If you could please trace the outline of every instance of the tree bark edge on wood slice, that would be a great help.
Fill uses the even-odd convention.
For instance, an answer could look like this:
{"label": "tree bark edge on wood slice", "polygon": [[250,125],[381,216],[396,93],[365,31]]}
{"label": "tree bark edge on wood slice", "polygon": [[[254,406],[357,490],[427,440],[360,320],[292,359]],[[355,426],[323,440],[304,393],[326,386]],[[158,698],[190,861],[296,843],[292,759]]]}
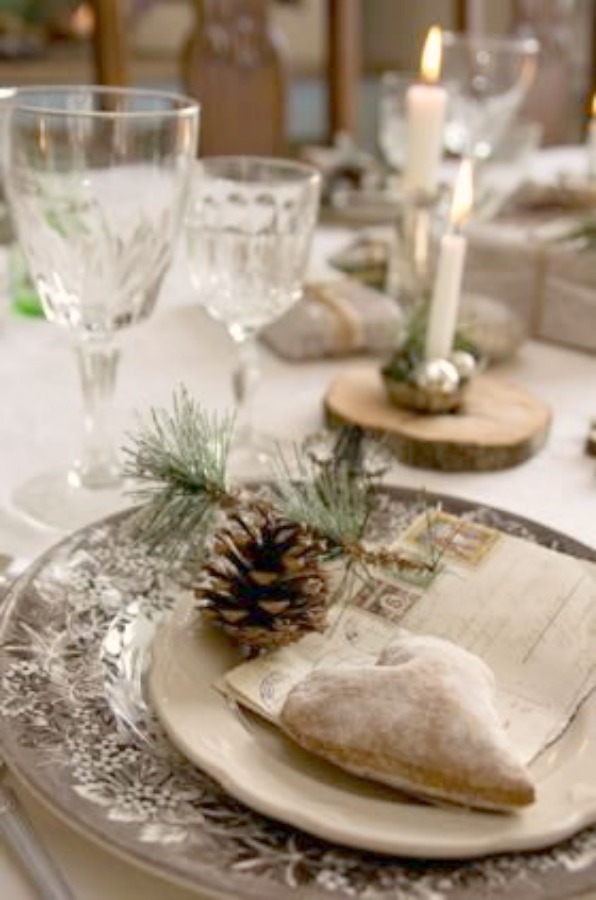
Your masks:
{"label": "tree bark edge on wood slice", "polygon": [[545,444],[551,421],[551,412],[547,405],[515,382],[490,374],[479,375],[472,381],[462,409],[454,414],[428,415],[396,407],[388,400],[378,365],[362,365],[346,369],[329,385],[324,402],[327,423],[334,427],[352,423],[382,436],[401,462],[417,467],[451,471],[490,471],[513,467],[533,456]]}

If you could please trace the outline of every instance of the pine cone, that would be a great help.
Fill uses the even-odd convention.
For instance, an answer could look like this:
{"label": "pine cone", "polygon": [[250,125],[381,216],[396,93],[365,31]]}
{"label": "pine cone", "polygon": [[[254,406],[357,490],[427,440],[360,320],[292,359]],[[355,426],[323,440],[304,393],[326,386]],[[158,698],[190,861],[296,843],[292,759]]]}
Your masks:
{"label": "pine cone", "polygon": [[215,535],[200,581],[195,588],[196,597],[205,617],[223,629],[235,642],[256,650],[272,649],[294,642],[307,632],[324,630],[325,625],[328,582],[319,562],[326,545],[315,540],[305,527],[289,522],[271,511],[258,507],[230,515],[226,523]]}

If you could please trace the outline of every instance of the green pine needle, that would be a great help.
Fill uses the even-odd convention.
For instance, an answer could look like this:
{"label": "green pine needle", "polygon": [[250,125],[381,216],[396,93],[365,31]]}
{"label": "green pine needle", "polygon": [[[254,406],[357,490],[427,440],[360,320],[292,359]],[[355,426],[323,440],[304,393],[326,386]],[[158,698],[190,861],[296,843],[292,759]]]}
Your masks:
{"label": "green pine needle", "polygon": [[361,475],[357,476],[350,465],[340,463],[315,469],[296,449],[293,470],[285,459],[281,458],[278,464],[278,480],[275,486],[276,504],[280,511],[287,519],[302,523],[327,540],[337,548],[356,543],[362,539],[371,510],[370,480]]}
{"label": "green pine needle", "polygon": [[130,436],[131,445],[124,448],[125,459],[124,476],[134,482],[133,497],[144,505],[135,524],[142,538],[152,546],[158,546],[173,556],[201,537],[208,527],[212,513],[219,502],[227,496],[226,467],[234,420],[228,416],[221,418],[207,413],[189,394],[184,387],[174,395],[172,411],[153,408],[148,422],[142,423],[137,434]]}

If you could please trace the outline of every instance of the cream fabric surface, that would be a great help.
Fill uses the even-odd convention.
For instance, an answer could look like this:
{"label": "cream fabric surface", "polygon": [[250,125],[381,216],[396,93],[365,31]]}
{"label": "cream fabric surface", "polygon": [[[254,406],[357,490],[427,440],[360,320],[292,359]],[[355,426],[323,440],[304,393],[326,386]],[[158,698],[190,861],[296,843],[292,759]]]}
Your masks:
{"label": "cream fabric surface", "polygon": [[[553,432],[544,450],[526,464],[504,472],[478,474],[426,472],[395,464],[389,480],[397,484],[440,491],[508,509],[559,529],[592,545],[596,544],[596,463],[582,453],[589,420],[596,414],[596,357],[532,342],[501,370],[550,403],[554,411]],[[57,534],[30,527],[10,509],[10,495],[16,484],[46,468],[66,462],[76,450],[81,426],[77,379],[67,336],[48,323],[3,315],[0,321],[0,550],[29,558],[56,539]],[[231,406],[230,376],[235,349],[222,330],[195,307],[183,263],[179,262],[166,282],[158,308],[150,321],[122,335],[123,357],[117,396],[116,429],[120,434],[134,423],[134,413],[169,401],[172,390],[183,382],[210,408]],[[88,842],[24,794],[35,823],[81,900],[190,900],[190,893],[166,884]],[[256,407],[256,426],[284,438],[298,438],[321,426],[321,398],[328,383],[348,362],[324,362],[296,365],[285,363],[263,351],[263,380]],[[36,896],[6,849],[0,844],[0,897],[10,900],[32,900]],[[317,238],[311,275],[321,277],[326,255],[347,238],[344,231],[323,231]]]}

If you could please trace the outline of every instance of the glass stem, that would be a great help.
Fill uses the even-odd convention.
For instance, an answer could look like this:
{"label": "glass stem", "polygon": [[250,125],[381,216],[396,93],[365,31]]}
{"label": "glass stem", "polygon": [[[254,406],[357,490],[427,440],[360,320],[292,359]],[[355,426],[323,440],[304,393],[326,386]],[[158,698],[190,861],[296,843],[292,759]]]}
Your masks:
{"label": "glass stem", "polygon": [[120,479],[118,462],[112,445],[111,434],[112,403],[120,352],[111,336],[99,338],[81,339],[76,346],[76,350],[82,390],[84,413],[84,439],[82,452],[71,473],[71,481],[77,485],[89,488],[104,488],[116,485]]}
{"label": "glass stem", "polygon": [[259,354],[256,337],[252,335],[243,335],[243,337],[236,340],[238,351],[238,363],[233,373],[233,392],[236,405],[236,436],[248,444],[252,443],[254,438],[253,417],[253,402],[260,375]]}

